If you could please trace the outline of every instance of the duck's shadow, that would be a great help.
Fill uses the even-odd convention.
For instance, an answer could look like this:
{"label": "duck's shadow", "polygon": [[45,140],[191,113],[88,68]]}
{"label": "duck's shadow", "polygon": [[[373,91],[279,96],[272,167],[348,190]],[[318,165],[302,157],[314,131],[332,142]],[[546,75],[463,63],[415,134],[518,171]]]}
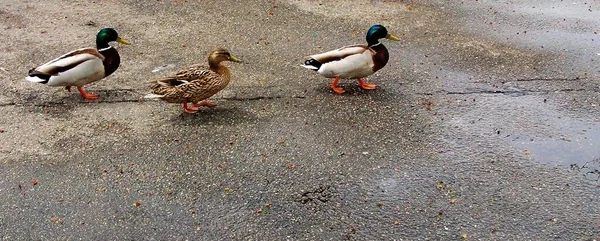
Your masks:
{"label": "duck's shadow", "polygon": [[200,108],[197,113],[192,114],[186,113],[179,109],[177,110],[182,112],[178,115],[174,116],[169,120],[175,125],[192,126],[196,126],[225,125],[232,126],[250,122],[254,122],[257,118],[255,115],[241,108],[233,106],[218,106],[214,108]]}
{"label": "duck's shadow", "polygon": [[315,91],[323,95],[328,95],[334,97],[358,97],[357,101],[358,100],[367,99],[378,101],[391,101],[398,98],[399,93],[401,95],[398,91],[387,89],[386,87],[380,86],[373,90],[365,90],[358,86],[358,84],[349,82],[347,83],[342,83],[338,84],[338,87],[342,87],[345,92],[342,94],[337,94],[333,92],[329,85],[321,85],[315,88]]}
{"label": "duck's shadow", "polygon": [[16,97],[20,99],[25,103],[32,103],[37,106],[45,106],[68,105],[74,106],[82,104],[105,103],[130,102],[138,102],[143,95],[134,89],[116,89],[112,90],[98,90],[90,91],[90,93],[99,95],[99,99],[95,100],[86,100],[82,98],[80,94],[75,91],[70,92],[63,90],[58,90],[50,93],[38,92],[33,92],[21,93]]}
{"label": "duck's shadow", "polygon": [[82,107],[87,107],[103,103],[136,102],[140,100],[140,95],[135,90],[121,89],[116,90],[101,90],[93,91],[91,92],[100,96],[97,100],[84,100],[79,93],[59,93],[65,90],[58,90],[49,94],[44,92],[32,91],[20,93],[15,95],[15,99],[20,99],[22,104],[31,108],[31,111],[35,113],[53,113],[60,116],[69,115],[75,108]]}

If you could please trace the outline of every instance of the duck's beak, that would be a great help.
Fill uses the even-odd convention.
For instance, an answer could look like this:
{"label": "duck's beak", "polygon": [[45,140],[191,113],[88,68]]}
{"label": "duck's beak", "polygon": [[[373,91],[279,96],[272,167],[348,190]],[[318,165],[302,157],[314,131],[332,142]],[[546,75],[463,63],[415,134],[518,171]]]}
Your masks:
{"label": "duck's beak", "polygon": [[392,34],[387,34],[386,38],[394,41],[399,41],[400,39],[396,36]]}
{"label": "duck's beak", "polygon": [[230,61],[237,62],[243,62],[241,60],[236,57],[231,55],[229,58]]}
{"label": "duck's beak", "polygon": [[119,37],[118,36],[116,42],[127,45],[128,45],[132,44],[126,39]]}

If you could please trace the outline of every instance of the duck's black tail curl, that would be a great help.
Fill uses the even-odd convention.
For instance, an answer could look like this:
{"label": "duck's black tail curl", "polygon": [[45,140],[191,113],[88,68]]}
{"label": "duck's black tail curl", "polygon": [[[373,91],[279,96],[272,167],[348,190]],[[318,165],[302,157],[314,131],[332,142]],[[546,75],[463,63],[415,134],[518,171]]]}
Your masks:
{"label": "duck's black tail curl", "polygon": [[303,67],[314,70],[314,71],[318,71],[322,64],[316,60],[312,58],[307,60],[304,63],[304,65],[300,65]]}

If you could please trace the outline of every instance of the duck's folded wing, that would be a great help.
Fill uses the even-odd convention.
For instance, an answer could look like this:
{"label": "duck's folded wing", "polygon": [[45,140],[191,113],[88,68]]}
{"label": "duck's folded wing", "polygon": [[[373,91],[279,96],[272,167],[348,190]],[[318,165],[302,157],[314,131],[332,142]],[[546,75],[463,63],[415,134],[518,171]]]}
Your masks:
{"label": "duck's folded wing", "polygon": [[97,51],[96,49],[92,48],[85,48],[81,49],[78,49],[63,55],[46,63],[31,70],[30,69],[29,75],[32,76],[41,74],[48,75],[55,75],[73,68],[78,65],[84,62],[91,60],[104,60],[104,56]]}
{"label": "duck's folded wing", "polygon": [[157,80],[152,82],[152,83],[154,86],[153,88],[164,86],[165,87],[175,87],[187,84],[189,84],[189,81],[179,79],[175,76],[171,76],[173,77],[169,77]]}
{"label": "duck's folded wing", "polygon": [[210,69],[208,67],[202,64],[193,64],[195,65],[190,65],[179,71],[174,75],[180,76],[181,75],[185,75],[187,76],[195,74],[204,70]]}
{"label": "duck's folded wing", "polygon": [[213,74],[214,74],[214,72],[202,65],[194,65],[189,67],[188,68],[188,69],[180,71],[176,75],[177,78],[189,81],[197,81],[202,79]]}
{"label": "duck's folded wing", "polygon": [[155,87],[165,86],[168,87],[180,87],[188,84],[192,82],[201,81],[207,76],[211,75],[211,71],[204,68],[200,68],[203,66],[191,66],[186,69],[182,70],[178,72],[173,76],[168,77],[154,81]]}
{"label": "duck's folded wing", "polygon": [[368,46],[364,45],[351,45],[353,46],[348,46],[327,52],[319,54],[312,55],[311,58],[312,58],[323,64],[329,62],[339,60],[355,54],[361,54],[369,50]]}

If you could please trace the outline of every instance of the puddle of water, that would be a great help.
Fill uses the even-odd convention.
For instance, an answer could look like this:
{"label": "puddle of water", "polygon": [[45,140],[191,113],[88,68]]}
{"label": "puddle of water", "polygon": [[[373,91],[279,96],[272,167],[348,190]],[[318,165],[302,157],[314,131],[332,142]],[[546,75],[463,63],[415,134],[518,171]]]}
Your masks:
{"label": "puddle of water", "polygon": [[545,138],[529,140],[522,140],[519,146],[524,150],[525,154],[535,161],[551,164],[560,165],[571,165],[575,164],[579,166],[591,166],[600,167],[600,123],[587,124],[573,119],[562,117],[566,120],[556,119],[561,120],[561,124],[555,126],[560,126],[564,128],[559,135],[551,136]]}

